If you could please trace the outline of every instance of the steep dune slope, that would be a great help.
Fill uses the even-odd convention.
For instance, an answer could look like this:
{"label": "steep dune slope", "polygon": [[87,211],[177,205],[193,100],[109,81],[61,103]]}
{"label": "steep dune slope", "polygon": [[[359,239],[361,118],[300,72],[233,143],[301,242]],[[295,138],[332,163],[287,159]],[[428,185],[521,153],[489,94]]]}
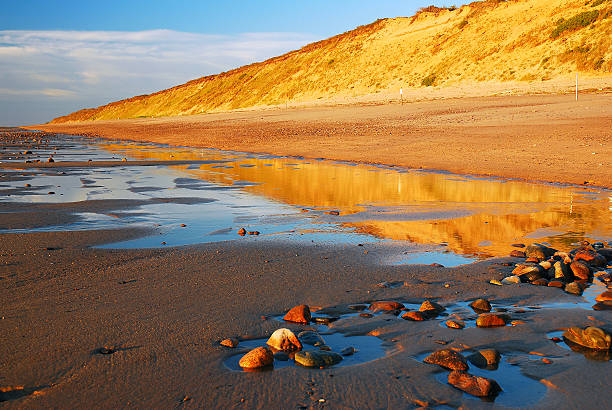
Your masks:
{"label": "steep dune slope", "polygon": [[519,81],[528,82],[553,80],[577,71],[592,77],[610,77],[612,72],[612,0],[487,0],[456,8],[443,9],[430,7],[409,18],[384,19],[272,59],[216,75],[204,77],[154,94],[130,98],[93,109],[86,109],[55,119],[52,123],[108,119],[185,115],[260,106],[266,106],[360,96],[404,88],[435,86],[441,87],[490,81]]}

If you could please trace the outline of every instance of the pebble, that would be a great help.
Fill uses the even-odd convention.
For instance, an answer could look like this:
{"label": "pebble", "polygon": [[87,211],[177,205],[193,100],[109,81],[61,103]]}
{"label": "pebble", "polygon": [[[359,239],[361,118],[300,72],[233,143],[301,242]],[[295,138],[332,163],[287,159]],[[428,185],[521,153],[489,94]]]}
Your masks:
{"label": "pebble", "polygon": [[329,215],[337,216],[341,213],[338,212],[340,211],[334,210],[328,212]]}
{"label": "pebble", "polygon": [[455,387],[469,394],[479,397],[489,397],[494,395],[501,390],[500,386],[494,380],[478,376],[474,376],[462,371],[452,371],[448,377],[448,382]]}
{"label": "pebble", "polygon": [[465,326],[464,322],[460,320],[447,320],[445,323],[448,328],[461,329],[463,329]]}
{"label": "pebble", "polygon": [[273,332],[266,344],[278,350],[285,351],[294,351],[302,349],[302,345],[300,341],[291,330],[284,328],[280,328]]}
{"label": "pebble", "polygon": [[48,161],[48,163],[54,163],[55,162],[53,158],[49,158]]}
{"label": "pebble", "polygon": [[243,368],[259,368],[273,365],[274,356],[272,352],[269,348],[265,347],[258,347],[253,349],[246,354],[241,358],[239,362],[239,366]]}
{"label": "pebble", "polygon": [[298,334],[298,338],[302,343],[314,346],[318,346],[326,344],[325,343],[322,337],[317,332],[309,330],[305,331],[303,331]]}
{"label": "pebble", "polygon": [[361,313],[360,312],[359,317],[370,318],[374,316],[370,313]]}
{"label": "pebble", "polygon": [[563,282],[558,280],[551,280],[548,284],[547,286],[551,287],[562,288],[565,286]]}
{"label": "pebble", "polygon": [[220,344],[227,347],[233,348],[237,347],[239,343],[238,339],[234,338],[226,338],[221,341]]}
{"label": "pebble", "polygon": [[525,245],[521,243],[517,243],[510,245],[513,247],[521,248],[525,248]]}
{"label": "pebble", "polygon": [[438,313],[444,311],[445,309],[443,306],[435,302],[429,300],[425,300],[421,305],[419,309],[420,312],[429,313]]}
{"label": "pebble", "polygon": [[493,279],[489,281],[489,283],[494,285],[501,286],[503,285],[502,282],[501,282],[497,280]]}
{"label": "pebble", "polygon": [[296,353],[294,357],[295,362],[303,366],[308,367],[315,367],[320,368],[330,366],[338,363],[342,360],[342,356],[337,353],[329,351],[311,350],[304,350]]}
{"label": "pebble", "polygon": [[341,350],[340,354],[344,356],[349,356],[354,354],[355,352],[356,351],[354,347],[350,346]]}
{"label": "pebble", "polygon": [[491,327],[506,326],[506,319],[504,315],[498,314],[489,313],[485,313],[480,315],[477,319],[476,323],[478,327]]}
{"label": "pebble", "polygon": [[414,321],[423,321],[427,319],[426,317],[422,312],[418,311],[409,311],[402,316],[403,319]]}
{"label": "pebble", "polygon": [[461,354],[452,350],[448,349],[444,349],[433,352],[424,359],[425,363],[438,365],[447,369],[452,370],[467,370],[469,367],[467,363],[466,358]]}
{"label": "pebble", "polygon": [[480,298],[482,299],[477,299],[470,303],[469,305],[474,311],[479,312],[490,312],[492,308],[490,303],[488,300],[484,299]]}
{"label": "pebble", "polygon": [[497,350],[493,349],[482,349],[475,353],[467,357],[467,358],[471,363],[480,368],[496,368],[499,363],[501,356]]}
{"label": "pebble", "polygon": [[502,279],[501,284],[511,285],[513,284],[517,284],[521,283],[521,280],[519,276],[513,275]]}
{"label": "pebble", "polygon": [[237,231],[238,235],[244,236],[245,234],[246,236],[246,230],[243,228],[242,228]]}
{"label": "pebble", "polygon": [[612,339],[611,335],[603,329],[595,327],[588,327],[584,329],[577,327],[572,327],[563,332],[563,338],[577,344],[591,349],[602,350],[610,350]]}
{"label": "pebble", "polygon": [[576,295],[582,295],[583,291],[583,287],[579,284],[576,282],[572,282],[567,284],[564,288],[565,292]]}
{"label": "pebble", "polygon": [[510,254],[510,258],[511,257],[525,258],[526,256],[525,252],[518,250],[512,250]]}
{"label": "pebble", "polygon": [[378,301],[374,302],[370,305],[369,310],[374,311],[390,311],[399,310],[405,307],[404,306],[404,305],[398,302],[392,301]]}
{"label": "pebble", "polygon": [[254,235],[256,236],[260,234],[260,232],[258,231],[250,231],[249,230],[248,235]]}
{"label": "pebble", "polygon": [[310,322],[311,317],[311,313],[308,305],[298,305],[287,312],[287,314],[282,318],[286,321],[297,323],[306,324]]}

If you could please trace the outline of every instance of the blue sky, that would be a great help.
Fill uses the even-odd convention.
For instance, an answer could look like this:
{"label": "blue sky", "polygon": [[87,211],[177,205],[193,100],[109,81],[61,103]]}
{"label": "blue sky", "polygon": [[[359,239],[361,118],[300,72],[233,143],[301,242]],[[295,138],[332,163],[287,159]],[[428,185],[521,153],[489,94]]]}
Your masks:
{"label": "blue sky", "polygon": [[195,78],[228,70],[242,65],[272,57],[384,17],[410,16],[420,7],[432,4],[440,6],[462,4],[457,2],[390,0],[314,0],[297,2],[287,1],[140,1],[60,1],[56,0],[36,1],[22,0],[4,2],[0,16],[0,125],[19,125],[45,122],[57,116],[83,108],[94,107],[115,100],[160,90]]}

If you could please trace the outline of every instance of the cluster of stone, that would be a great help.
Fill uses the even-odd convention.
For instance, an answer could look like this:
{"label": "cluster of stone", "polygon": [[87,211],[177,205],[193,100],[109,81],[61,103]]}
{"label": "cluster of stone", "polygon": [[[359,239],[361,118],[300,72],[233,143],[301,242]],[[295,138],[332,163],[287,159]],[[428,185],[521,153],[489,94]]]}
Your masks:
{"label": "cluster of stone", "polygon": [[[564,252],[536,243],[527,246],[524,251],[512,251],[511,256],[525,258],[525,262],[516,264],[511,276],[504,278],[500,283],[505,284],[530,283],[535,285],[555,287],[563,289],[569,293],[580,295],[588,285],[594,277],[610,287],[612,283],[612,267],[608,265],[612,260],[612,248],[607,247],[602,241],[591,244],[585,241],[581,245],[569,252]],[[607,309],[612,309],[609,292],[604,292],[595,308],[600,310]]]}

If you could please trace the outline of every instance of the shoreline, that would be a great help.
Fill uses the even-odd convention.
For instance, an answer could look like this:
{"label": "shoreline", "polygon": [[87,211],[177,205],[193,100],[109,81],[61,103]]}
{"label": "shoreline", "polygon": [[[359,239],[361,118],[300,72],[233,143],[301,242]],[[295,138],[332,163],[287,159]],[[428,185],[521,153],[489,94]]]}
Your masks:
{"label": "shoreline", "polygon": [[146,141],[172,145],[323,159],[443,171],[469,175],[606,188],[612,188],[612,175],[604,171],[610,168],[612,155],[612,93],[582,94],[578,102],[568,95],[543,95],[479,97],[380,105],[360,105],[234,112],[177,117],[155,118],[28,126],[22,128],[119,140]]}

